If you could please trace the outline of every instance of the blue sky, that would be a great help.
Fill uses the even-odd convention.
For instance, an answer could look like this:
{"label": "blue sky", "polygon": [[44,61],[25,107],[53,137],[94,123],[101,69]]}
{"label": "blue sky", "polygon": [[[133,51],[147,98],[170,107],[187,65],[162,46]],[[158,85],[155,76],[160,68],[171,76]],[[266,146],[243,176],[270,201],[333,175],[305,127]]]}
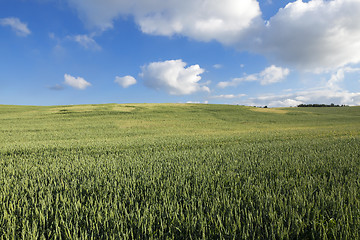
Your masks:
{"label": "blue sky", "polygon": [[191,102],[250,105],[275,107],[294,106],[303,103],[330,103],[360,106],[360,0],[314,0],[310,1],[232,0],[65,0],[0,0],[0,104],[50,105],[109,103],[182,103]]}

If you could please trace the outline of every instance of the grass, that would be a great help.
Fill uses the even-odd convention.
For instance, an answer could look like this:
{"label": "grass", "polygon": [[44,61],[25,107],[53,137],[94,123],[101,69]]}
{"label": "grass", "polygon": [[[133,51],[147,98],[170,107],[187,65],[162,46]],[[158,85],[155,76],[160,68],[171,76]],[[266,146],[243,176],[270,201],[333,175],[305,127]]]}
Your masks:
{"label": "grass", "polygon": [[328,108],[299,108],[261,109],[239,106],[188,104],[107,104],[101,105],[58,106],[45,107],[0,105],[0,198],[0,239],[360,239],[360,107]]}

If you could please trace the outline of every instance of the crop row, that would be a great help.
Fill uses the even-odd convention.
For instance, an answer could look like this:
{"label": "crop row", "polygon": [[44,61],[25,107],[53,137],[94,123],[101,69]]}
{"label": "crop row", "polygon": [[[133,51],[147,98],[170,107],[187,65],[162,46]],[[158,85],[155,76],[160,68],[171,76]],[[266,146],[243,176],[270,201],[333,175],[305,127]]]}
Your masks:
{"label": "crop row", "polygon": [[268,142],[242,141],[233,137],[225,137],[221,140],[189,138],[187,142],[176,138],[165,143],[145,143],[141,146],[103,145],[68,147],[48,147],[8,149],[0,152],[0,235],[0,239],[360,239],[360,176],[360,138],[355,136],[318,139],[302,138],[287,139],[275,138],[274,134]]}

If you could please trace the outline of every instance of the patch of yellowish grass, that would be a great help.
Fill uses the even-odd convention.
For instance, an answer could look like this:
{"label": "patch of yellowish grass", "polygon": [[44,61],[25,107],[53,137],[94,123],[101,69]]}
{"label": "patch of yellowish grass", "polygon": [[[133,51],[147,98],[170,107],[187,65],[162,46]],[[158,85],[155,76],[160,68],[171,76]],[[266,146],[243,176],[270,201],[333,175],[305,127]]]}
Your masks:
{"label": "patch of yellowish grass", "polygon": [[112,106],[111,110],[115,111],[126,112],[130,112],[136,109],[136,107],[131,105],[115,104],[117,105]]}
{"label": "patch of yellowish grass", "polygon": [[271,113],[284,114],[288,113],[288,111],[280,108],[260,108],[252,107],[250,108],[249,109],[249,110],[257,112],[267,113]]}
{"label": "patch of yellowish grass", "polygon": [[92,111],[99,108],[98,106],[92,105],[69,105],[65,106],[60,106],[53,108],[50,109],[50,112],[53,113],[58,113],[63,111],[76,112],[85,112]]}
{"label": "patch of yellowish grass", "polygon": [[75,105],[59,106],[49,109],[51,114],[52,113],[59,113],[67,111],[70,112],[88,112],[97,111],[108,110],[112,111],[129,112],[133,111],[136,107],[132,105],[124,104],[106,104],[104,105]]}

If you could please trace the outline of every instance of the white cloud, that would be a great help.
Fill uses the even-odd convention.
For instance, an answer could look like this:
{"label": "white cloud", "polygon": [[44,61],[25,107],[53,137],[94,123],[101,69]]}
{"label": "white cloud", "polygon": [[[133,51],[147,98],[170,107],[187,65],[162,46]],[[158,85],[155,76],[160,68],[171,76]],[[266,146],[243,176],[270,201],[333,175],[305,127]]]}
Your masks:
{"label": "white cloud", "polygon": [[3,26],[10,26],[15,33],[19,36],[21,36],[25,37],[30,34],[31,34],[31,32],[28,28],[26,23],[21,22],[18,18],[4,18],[0,19],[0,25]]}
{"label": "white cloud", "polygon": [[73,36],[68,36],[67,39],[74,41],[78,43],[83,47],[86,49],[90,49],[96,51],[102,50],[101,49],[101,48],[96,42],[93,38],[93,37],[86,35],[77,35]]}
{"label": "white cloud", "polygon": [[185,103],[190,104],[208,104],[208,101],[201,102],[199,101],[188,101]]}
{"label": "white cloud", "polygon": [[68,0],[69,4],[77,10],[80,18],[87,26],[91,28],[95,27],[101,30],[106,30],[113,27],[113,21],[121,15],[125,16],[131,14],[132,5],[133,5],[132,1],[128,0],[116,1],[118,0]]}
{"label": "white cloud", "polygon": [[360,72],[360,68],[344,67],[342,68],[340,68],[336,71],[337,72],[332,74],[328,82],[327,80],[326,86],[331,89],[340,89],[340,88],[339,84],[344,81],[345,78],[345,74],[348,73]]}
{"label": "white cloud", "polygon": [[342,69],[339,69],[336,73],[332,74],[331,78],[330,79],[327,83],[328,84],[326,84],[328,88],[333,89],[337,89],[339,88],[338,83],[342,82],[343,81],[345,76],[344,75],[344,69],[340,68]]}
{"label": "white cloud", "polygon": [[298,0],[288,4],[268,21],[262,32],[258,33],[259,41],[252,47],[254,51],[258,52],[282,64],[289,64],[302,70],[320,72],[344,66],[348,64],[360,62],[360,0],[334,0],[330,1],[320,0],[314,0],[307,2]]}
{"label": "white cloud", "polygon": [[261,13],[257,0],[245,0],[241,1],[235,0],[225,0],[221,1],[215,0],[185,0],[183,1],[169,1],[164,8],[155,10],[155,14],[143,13],[137,16],[137,20],[143,32],[151,34],[170,36],[176,34],[180,34],[197,40],[204,41],[216,40],[222,43],[229,44],[234,42],[243,35],[255,19],[260,18]]}
{"label": "white cloud", "polygon": [[225,95],[218,95],[212,96],[209,98],[218,99],[229,99],[240,98],[248,95],[244,94],[236,94],[238,95],[231,94],[227,94]]}
{"label": "white cloud", "polygon": [[140,75],[143,79],[146,86],[158,90],[162,90],[172,95],[185,95],[194,93],[200,91],[205,91],[210,92],[209,88],[203,84],[200,84],[201,77],[200,75],[205,71],[198,65],[193,65],[186,68],[186,63],[179,59],[180,60],[170,60],[162,62],[153,62],[149,64],[142,67],[142,72]]}
{"label": "white cloud", "polygon": [[260,82],[261,85],[266,85],[276,83],[282,81],[287,77],[290,72],[290,70],[286,68],[276,67],[275,65],[271,65],[270,67],[265,68],[262,72],[245,76],[240,78],[235,78],[231,81],[220,82],[218,83],[218,87],[223,88],[231,86],[236,86],[242,82],[249,82],[256,81]]}
{"label": "white cloud", "polygon": [[283,100],[279,100],[271,101],[269,104],[270,107],[294,107],[299,105],[303,103],[300,101],[299,101],[292,99],[285,99]]}
{"label": "white cloud", "polygon": [[288,65],[306,71],[320,72],[360,62],[360,0],[313,0],[307,1],[297,0],[289,3],[266,22],[262,18],[258,0],[225,0],[221,1],[215,0],[185,0],[181,1],[171,0],[167,1],[163,0],[67,0],[77,11],[81,19],[90,27],[94,27],[102,31],[112,28],[114,21],[120,17],[132,17],[139,26],[142,32],[149,34],[167,36],[180,35],[201,41],[208,41],[215,40],[224,44],[233,46],[240,50],[257,52],[265,56],[273,62],[283,65]]}
{"label": "white cloud", "polygon": [[[332,99],[335,97],[340,97],[344,96],[344,92],[329,90],[331,89],[314,89],[312,90],[302,91],[294,93],[292,97],[293,99],[306,103],[325,103],[328,99]],[[349,95],[347,94],[349,93],[345,92],[345,96]]]}
{"label": "white cloud", "polygon": [[352,90],[347,90],[341,87],[341,83],[346,79],[346,74],[360,73],[360,68],[348,67],[338,69],[338,71],[331,75],[327,81],[320,84],[323,86],[315,86],[309,89],[298,89],[300,90],[287,89],[283,90],[283,93],[263,94],[261,96],[253,97],[247,99],[238,103],[246,105],[256,106],[283,107],[296,106],[300,104],[329,104],[331,103],[343,105],[360,105],[360,92]]}
{"label": "white cloud", "polygon": [[253,98],[249,98],[246,102],[247,105],[266,105],[272,107],[281,107],[296,106],[300,104],[328,104],[332,103],[344,105],[360,105],[360,92],[353,92],[346,90],[342,89],[338,84],[344,80],[346,73],[356,72],[360,72],[360,69],[356,68],[350,68],[349,67],[338,70],[338,72],[332,75],[325,85],[325,87],[315,88],[304,90],[299,90],[295,91],[291,90],[286,90],[290,93],[282,94],[268,94]]}
{"label": "white cloud", "polygon": [[74,77],[68,74],[65,74],[64,77],[64,84],[65,84],[77,89],[83,90],[92,85],[88,82],[84,79],[80,77]]}
{"label": "white cloud", "polygon": [[255,0],[225,0],[221,1],[215,0],[185,0],[181,1],[171,0],[167,1],[161,0],[124,0],[120,1],[112,0],[68,0],[71,6],[77,9],[80,17],[88,26],[105,30],[113,27],[113,22],[117,17],[131,15],[144,33],[151,34],[169,36],[177,34],[189,37],[197,40],[204,41],[216,40],[226,44],[233,43],[247,31],[254,21],[261,22],[261,13],[259,3]]}
{"label": "white cloud", "polygon": [[253,100],[267,104],[272,107],[279,106],[296,106],[303,103],[310,104],[315,104],[313,103],[322,104],[329,104],[331,103],[349,105],[360,105],[360,93],[354,92],[350,92],[346,90],[335,90],[329,89],[323,88],[325,89],[313,89],[302,91],[296,92],[292,94],[286,95],[280,96],[282,95],[275,95],[254,99]]}
{"label": "white cloud", "polygon": [[117,75],[114,82],[120,85],[121,87],[126,88],[137,83],[136,79],[134,77],[127,75],[129,76],[119,77]]}
{"label": "white cloud", "polygon": [[219,69],[223,67],[223,65],[221,64],[215,64],[212,66],[216,69]]}
{"label": "white cloud", "polygon": [[274,65],[273,65],[263,70],[259,75],[259,77],[261,85],[266,85],[279,82],[286,78],[287,76],[290,72],[290,70],[286,68],[277,67]]}

